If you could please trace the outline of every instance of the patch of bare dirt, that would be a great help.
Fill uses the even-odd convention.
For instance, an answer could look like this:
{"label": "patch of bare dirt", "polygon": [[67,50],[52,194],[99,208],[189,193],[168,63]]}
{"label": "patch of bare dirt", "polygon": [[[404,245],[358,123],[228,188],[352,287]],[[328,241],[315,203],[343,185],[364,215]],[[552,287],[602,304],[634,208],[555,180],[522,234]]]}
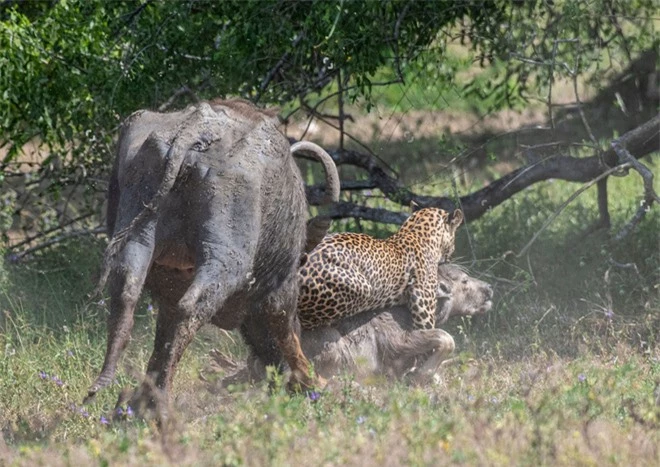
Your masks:
{"label": "patch of bare dirt", "polygon": [[[345,132],[363,143],[376,142],[383,145],[393,142],[402,142],[411,143],[418,139],[438,139],[443,136],[476,135],[488,133],[504,133],[515,129],[534,128],[545,123],[547,115],[546,110],[533,108],[524,111],[504,110],[484,117],[464,112],[416,110],[405,112],[375,112],[366,114],[360,109],[347,112],[353,117],[345,122]],[[334,120],[329,124],[316,119],[310,123],[308,120],[299,120],[288,126],[286,130],[288,136],[298,139],[309,139],[327,147],[335,147],[339,145],[340,133]]]}

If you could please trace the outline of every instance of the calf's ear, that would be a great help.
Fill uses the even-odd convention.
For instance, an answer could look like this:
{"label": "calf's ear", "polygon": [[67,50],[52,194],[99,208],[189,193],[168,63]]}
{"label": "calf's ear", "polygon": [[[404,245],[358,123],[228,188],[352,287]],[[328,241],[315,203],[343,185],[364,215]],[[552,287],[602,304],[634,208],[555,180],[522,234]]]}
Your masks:
{"label": "calf's ear", "polygon": [[450,224],[451,228],[455,231],[460,225],[463,222],[464,218],[463,212],[459,209],[455,209],[450,215]]}

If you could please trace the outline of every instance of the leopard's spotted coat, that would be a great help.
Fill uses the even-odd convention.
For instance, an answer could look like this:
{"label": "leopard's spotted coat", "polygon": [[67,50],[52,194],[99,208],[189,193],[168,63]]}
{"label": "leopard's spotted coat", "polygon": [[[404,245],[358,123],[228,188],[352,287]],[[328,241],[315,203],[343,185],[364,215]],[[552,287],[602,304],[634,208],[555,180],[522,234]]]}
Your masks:
{"label": "leopard's spotted coat", "polygon": [[300,288],[298,303],[298,314],[302,327],[309,329],[330,324],[343,317],[378,308],[407,303],[416,329],[434,329],[438,279],[438,263],[448,260],[454,250],[455,234],[464,217],[459,209],[450,215],[447,211],[435,208],[426,208],[417,211],[408,218],[397,233],[386,239],[377,239],[364,234],[342,233],[327,236],[308,256],[298,273]]}

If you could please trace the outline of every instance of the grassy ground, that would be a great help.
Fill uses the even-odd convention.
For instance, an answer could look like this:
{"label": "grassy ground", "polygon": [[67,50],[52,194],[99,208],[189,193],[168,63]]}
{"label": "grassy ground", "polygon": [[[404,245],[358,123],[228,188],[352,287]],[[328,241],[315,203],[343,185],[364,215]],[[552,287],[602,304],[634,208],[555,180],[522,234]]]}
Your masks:
{"label": "grassy ground", "polygon": [[[136,383],[145,366],[153,336],[154,312],[146,296],[139,306],[133,338],[114,385],[87,407],[79,405],[102,361],[105,342],[105,305],[85,303],[98,267],[102,243],[88,240],[67,244],[20,265],[3,264],[0,277],[0,465],[220,465],[441,465],[450,464],[513,465],[660,465],[660,212],[655,207],[632,236],[619,244],[610,244],[602,233],[581,239],[581,230],[596,218],[595,193],[591,189],[559,216],[522,258],[514,256],[576,186],[554,181],[532,188],[461,230],[456,256],[497,288],[495,308],[486,317],[449,322],[446,329],[455,336],[461,363],[446,368],[437,384],[419,389],[384,381],[357,388],[347,375],[320,395],[292,397],[277,389],[270,393],[264,385],[223,391],[216,382],[222,375],[211,370],[209,352],[214,347],[239,357],[246,352],[236,335],[205,329],[187,352],[176,379],[171,420],[163,431],[125,415],[123,422],[109,423],[119,388]],[[609,183],[614,231],[631,217],[642,190],[635,175]],[[635,264],[636,268],[614,266],[612,262]],[[658,174],[657,159],[651,168]]]}

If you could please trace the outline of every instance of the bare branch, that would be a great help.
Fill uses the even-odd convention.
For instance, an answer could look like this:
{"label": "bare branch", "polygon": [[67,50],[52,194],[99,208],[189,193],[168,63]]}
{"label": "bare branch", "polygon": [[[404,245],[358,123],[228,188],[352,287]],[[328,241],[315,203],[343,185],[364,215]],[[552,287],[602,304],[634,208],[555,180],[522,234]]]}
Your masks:
{"label": "bare branch", "polygon": [[[366,180],[362,181],[341,181],[341,191],[355,191],[375,189],[378,188],[377,184],[370,180]],[[306,196],[310,205],[320,205],[322,200],[325,195],[325,184],[318,184],[311,186],[306,186]]]}
{"label": "bare branch", "polygon": [[125,19],[124,24],[120,25],[115,31],[113,31],[112,35],[114,38],[118,34],[120,29],[124,28],[129,26],[133,21],[149,4],[153,2],[153,0],[148,0],[143,3],[141,3],[138,7],[128,14],[124,15]]}
{"label": "bare branch", "polygon": [[586,229],[580,236],[582,240],[595,232],[602,229],[609,229],[611,225],[608,202],[607,182],[608,178],[604,178],[598,181],[597,186],[598,191],[597,195],[599,214],[599,219]]}
{"label": "bare branch", "polygon": [[15,260],[19,260],[35,252],[54,245],[68,239],[82,236],[103,234],[107,231],[104,226],[100,226],[93,229],[84,229],[68,231],[58,236],[54,237],[18,253],[11,255]]}
{"label": "bare branch", "polygon": [[10,246],[8,250],[15,250],[34,241],[51,234],[59,230],[64,230],[68,226],[75,223],[91,217],[96,214],[93,212],[88,212],[84,214],[77,217],[66,222],[61,223],[56,226],[28,237],[18,243]]}
{"label": "bare branch", "polygon": [[650,205],[648,204],[646,200],[643,200],[636,212],[629,222],[620,230],[614,238],[615,241],[621,241],[631,233],[637,226],[642,220],[650,209]]}
{"label": "bare branch", "polygon": [[[290,56],[290,51],[286,51],[281,57],[272,69],[269,71],[260,84],[257,94],[254,99],[255,103],[259,102],[261,96],[275,76],[280,70],[286,62]],[[296,48],[304,36],[304,34],[297,34],[292,44],[291,49]]]}
{"label": "bare branch", "polygon": [[[621,171],[622,167],[633,167],[629,161],[624,165],[617,165],[617,156],[614,149],[611,148],[602,153],[602,158],[597,154],[590,157],[578,158],[570,156],[557,155],[515,170],[477,191],[460,198],[460,204],[468,221],[476,219],[488,211],[534,183],[550,179],[559,179],[572,182],[595,183],[603,178],[604,174],[610,175]],[[401,184],[395,177],[388,175],[373,156],[353,150],[327,150],[337,165],[348,164],[364,169],[369,175],[368,182],[363,182],[354,189],[377,188],[389,199],[403,206],[408,206],[412,200],[422,207],[437,207],[453,211],[455,204],[454,200],[444,197],[418,195]],[[645,124],[627,133],[622,138],[632,158],[640,158],[652,152],[660,150],[660,115]],[[354,212],[362,219],[365,211],[356,211],[345,207],[334,212],[334,217],[351,217]],[[377,215],[371,213],[369,219],[381,222],[397,221],[397,217],[385,216],[380,219],[371,219]],[[318,202],[316,188],[308,190],[310,202],[314,204]],[[347,190],[352,188],[343,183],[342,189]]]}
{"label": "bare branch", "polygon": [[546,101],[547,109],[548,107],[549,120],[552,130],[555,130],[555,123],[553,111],[552,98],[552,94],[554,79],[554,69],[555,65],[558,46],[559,42],[555,38],[553,45],[552,57],[551,62],[550,72],[549,85],[548,93]]}
{"label": "bare branch", "polygon": [[409,9],[412,3],[412,0],[410,0],[405,6],[399,15],[395,24],[393,40],[394,56],[394,60],[396,72],[398,77],[401,81],[401,83],[404,83],[403,73],[402,73],[400,60],[401,60],[399,48],[399,44],[400,32],[401,24]]}
{"label": "bare branch", "polygon": [[327,216],[333,219],[352,218],[374,221],[375,222],[393,224],[402,224],[408,216],[406,212],[395,212],[380,208],[372,208],[348,202],[339,202],[331,207]]}
{"label": "bare branch", "polygon": [[563,203],[560,206],[544,223],[541,227],[534,235],[530,241],[526,244],[516,256],[518,258],[524,255],[534,243],[538,237],[570,203],[572,203],[579,195],[592,186],[613,173],[621,170],[631,165],[627,163],[616,167],[611,168],[589,182],[584,184],[581,188],[576,191]]}
{"label": "bare branch", "polygon": [[[304,96],[300,96],[302,104],[299,106],[294,108],[289,113],[282,117],[283,123],[288,123],[290,118],[295,114],[302,109],[308,111],[312,107],[304,101]],[[335,97],[339,94],[339,90],[334,92],[331,92],[318,100],[313,108],[316,115],[324,115],[317,112],[316,111],[322,104]],[[389,85],[401,83],[401,79],[397,78],[389,81],[379,82],[372,82],[371,87],[385,87]],[[359,88],[358,84],[349,86],[344,85],[343,92]],[[353,122],[353,117],[346,117],[352,120]],[[328,117],[331,118],[338,118],[336,117]]]}
{"label": "bare branch", "polygon": [[344,145],[345,134],[344,127],[345,118],[344,107],[344,93],[343,86],[341,69],[339,69],[337,75],[338,96],[337,94],[338,111],[339,135],[340,139],[339,142],[339,146],[340,150],[343,150],[345,146]]}
{"label": "bare branch", "polygon": [[158,111],[162,112],[170,108],[176,99],[183,95],[188,94],[195,102],[199,102],[200,99],[198,97],[188,86],[182,86],[174,92],[172,96],[166,101],[158,107]]}
{"label": "bare branch", "polygon": [[[611,145],[619,158],[619,162],[624,162],[630,164],[634,170],[638,172],[643,181],[644,189],[644,198],[630,222],[623,227],[615,237],[615,241],[620,241],[632,232],[641,221],[654,203],[660,203],[660,198],[653,188],[653,173],[643,164],[634,158],[626,148],[629,139],[629,135],[624,135],[622,138],[612,141]],[[660,117],[660,115],[648,123],[654,124],[657,129]]]}
{"label": "bare branch", "polygon": [[[392,173],[396,173],[396,171],[390,167],[387,163],[378,157],[370,148],[348,132],[343,133],[351,140],[361,147],[365,149],[368,153],[368,157],[372,158],[375,162],[376,160],[380,163],[386,166]],[[329,126],[339,131],[340,130],[339,126],[335,125],[331,122],[324,118],[314,109],[310,108],[307,104],[303,102],[303,106],[305,107],[307,111],[313,114],[313,116],[317,118],[324,123]]]}
{"label": "bare branch", "polygon": [[615,140],[610,144],[619,157],[621,162],[628,162],[639,173],[643,180],[645,196],[645,199],[649,204],[653,202],[660,203],[660,198],[657,193],[655,193],[653,186],[653,174],[647,167],[632,156],[625,148],[625,143],[622,139]]}
{"label": "bare branch", "polygon": [[595,148],[600,152],[599,146],[589,123],[584,112],[583,105],[579,95],[578,86],[579,67],[580,61],[581,53],[578,53],[577,55],[574,73],[572,73],[572,78],[574,93],[577,104],[578,111],[582,122],[585,129],[591,141]]}

